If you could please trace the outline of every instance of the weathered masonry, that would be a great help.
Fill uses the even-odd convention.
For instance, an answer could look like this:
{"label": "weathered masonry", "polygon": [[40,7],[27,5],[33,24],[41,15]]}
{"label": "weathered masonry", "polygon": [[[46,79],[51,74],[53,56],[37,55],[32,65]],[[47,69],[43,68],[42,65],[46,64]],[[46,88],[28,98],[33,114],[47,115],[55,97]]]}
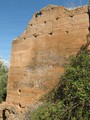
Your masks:
{"label": "weathered masonry", "polygon": [[44,8],[39,12],[34,14],[33,18],[32,18],[23,34],[13,41],[12,47],[11,60],[9,74],[7,92],[6,108],[6,112],[7,120],[23,120],[24,118],[24,114],[27,110],[29,107],[34,106],[38,104],[40,99],[57,85],[60,77],[63,74],[64,70],[64,66],[68,61],[68,60],[71,55],[75,55],[79,50],[82,45],[86,43],[86,36],[88,33],[89,20],[88,19],[87,8],[86,6],[71,10],[65,9],[64,7],[58,6],[53,6],[51,5]]}

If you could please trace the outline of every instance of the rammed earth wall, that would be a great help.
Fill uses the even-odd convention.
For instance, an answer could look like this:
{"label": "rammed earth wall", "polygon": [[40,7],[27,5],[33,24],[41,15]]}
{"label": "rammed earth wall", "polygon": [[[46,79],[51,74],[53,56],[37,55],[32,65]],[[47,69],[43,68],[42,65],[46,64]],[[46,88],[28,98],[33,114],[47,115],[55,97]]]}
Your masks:
{"label": "rammed earth wall", "polygon": [[34,14],[33,18],[32,18],[23,34],[13,41],[12,47],[11,60],[9,73],[8,82],[7,92],[6,109],[5,113],[7,117],[7,120],[25,120],[24,115],[28,108],[32,106],[34,107],[39,104],[40,99],[57,85],[60,77],[63,74],[64,70],[64,65],[68,62],[69,58],[71,55],[75,55],[79,50],[82,45],[86,43],[86,36],[88,33],[88,19],[87,8],[86,6],[70,10],[60,6],[54,6],[50,5],[40,10],[40,12]]}

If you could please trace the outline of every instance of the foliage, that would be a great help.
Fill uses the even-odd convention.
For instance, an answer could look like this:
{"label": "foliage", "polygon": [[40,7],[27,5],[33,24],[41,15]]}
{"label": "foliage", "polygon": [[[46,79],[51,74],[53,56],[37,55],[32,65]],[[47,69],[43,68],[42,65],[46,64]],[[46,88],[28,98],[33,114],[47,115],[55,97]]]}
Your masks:
{"label": "foliage", "polygon": [[32,120],[89,120],[90,118],[90,52],[88,51],[84,51],[82,52],[76,56],[71,59],[70,65],[67,65],[65,72],[60,81],[60,83],[56,90],[51,94],[49,95],[47,100],[49,101],[48,104],[45,105],[39,108],[32,116]]}
{"label": "foliage", "polygon": [[6,99],[6,92],[7,78],[7,74],[8,70],[6,66],[5,66],[3,61],[2,60],[1,58],[0,60],[0,103]]}

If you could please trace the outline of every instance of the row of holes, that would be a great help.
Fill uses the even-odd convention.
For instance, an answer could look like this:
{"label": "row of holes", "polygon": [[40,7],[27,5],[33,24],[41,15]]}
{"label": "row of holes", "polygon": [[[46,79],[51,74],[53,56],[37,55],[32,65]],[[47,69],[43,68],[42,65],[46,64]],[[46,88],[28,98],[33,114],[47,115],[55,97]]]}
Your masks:
{"label": "row of holes", "polygon": [[[33,35],[35,38],[39,36],[36,34]],[[54,34],[52,33],[54,32],[51,32],[47,34],[51,35]],[[66,31],[64,32],[68,33],[70,32]]]}
{"label": "row of holes", "polygon": [[[33,34],[33,35],[35,38],[39,36],[37,34]],[[54,32],[51,32],[47,34],[51,35],[54,34],[52,33]]]}
{"label": "row of holes", "polygon": [[[35,37],[35,38],[39,36],[35,33],[35,34],[32,35]],[[51,32],[47,34],[51,35],[54,34],[52,33],[54,32]],[[27,39],[25,38],[24,36],[23,40]],[[65,32],[68,33],[68,31]]]}
{"label": "row of holes", "polygon": [[[69,15],[69,17],[73,18],[73,15]],[[59,20],[59,17],[57,17],[56,20]],[[47,22],[48,21],[44,21],[45,25]],[[33,24],[30,24],[30,26],[33,26]]]}
{"label": "row of holes", "polygon": [[[59,17],[57,17],[56,20],[59,20]],[[45,25],[47,22],[48,21],[44,21]],[[30,26],[33,26],[33,24],[30,24]]]}

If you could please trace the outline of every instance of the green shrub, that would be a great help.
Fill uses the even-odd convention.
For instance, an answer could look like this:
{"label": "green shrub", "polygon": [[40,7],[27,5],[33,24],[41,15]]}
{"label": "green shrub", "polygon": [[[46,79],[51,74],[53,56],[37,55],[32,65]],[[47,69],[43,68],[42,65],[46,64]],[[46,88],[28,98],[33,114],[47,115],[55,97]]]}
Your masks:
{"label": "green shrub", "polygon": [[90,120],[90,53],[86,51],[87,52],[82,51],[78,56],[72,58],[70,63],[71,64],[66,66],[65,72],[60,81],[60,83],[57,88],[54,92],[48,95],[46,100],[48,101],[48,104],[45,105],[39,108],[32,116],[32,120]]}
{"label": "green shrub", "polygon": [[0,104],[3,100],[4,102],[6,98],[6,92],[7,78],[7,74],[8,70],[6,66],[5,66],[3,61],[0,59]]}

